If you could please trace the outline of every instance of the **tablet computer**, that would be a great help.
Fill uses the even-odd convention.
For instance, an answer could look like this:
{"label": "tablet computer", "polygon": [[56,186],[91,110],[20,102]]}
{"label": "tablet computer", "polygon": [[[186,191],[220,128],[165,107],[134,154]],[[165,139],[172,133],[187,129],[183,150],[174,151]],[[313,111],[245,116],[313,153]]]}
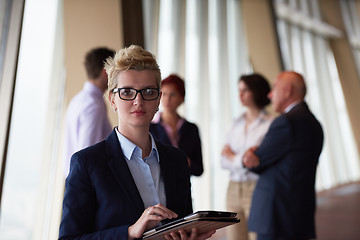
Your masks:
{"label": "tablet computer", "polygon": [[198,211],[187,216],[182,219],[188,220],[198,218],[202,218],[200,217],[207,218],[232,218],[236,217],[237,213],[233,212],[217,211],[207,210],[209,211]]}
{"label": "tablet computer", "polygon": [[241,221],[236,218],[236,213],[232,212],[212,211],[198,211],[187,216],[183,218],[176,220],[155,228],[148,231],[143,234],[143,239],[150,240],[160,240],[165,239],[165,235],[177,230],[184,229],[188,234],[192,228],[198,228],[199,234],[225,227],[237,223]]}

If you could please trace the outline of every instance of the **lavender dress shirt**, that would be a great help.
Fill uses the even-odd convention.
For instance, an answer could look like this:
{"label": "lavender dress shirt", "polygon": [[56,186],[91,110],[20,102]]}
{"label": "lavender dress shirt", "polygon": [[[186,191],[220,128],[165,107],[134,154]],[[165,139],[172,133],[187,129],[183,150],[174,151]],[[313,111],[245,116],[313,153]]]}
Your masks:
{"label": "lavender dress shirt", "polygon": [[66,114],[65,141],[64,165],[63,168],[65,177],[67,176],[69,171],[70,161],[72,154],[82,149],[105,139],[112,130],[107,114],[106,106],[104,100],[102,91],[92,83],[87,81],[84,85],[83,89],[73,98],[69,104]]}

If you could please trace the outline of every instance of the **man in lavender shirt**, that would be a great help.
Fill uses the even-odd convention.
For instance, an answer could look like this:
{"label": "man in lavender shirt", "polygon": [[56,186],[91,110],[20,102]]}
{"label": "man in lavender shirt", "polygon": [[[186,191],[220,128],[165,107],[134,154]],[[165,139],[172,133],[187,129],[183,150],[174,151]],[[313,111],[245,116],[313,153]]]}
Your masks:
{"label": "man in lavender shirt", "polygon": [[106,138],[112,129],[107,114],[106,106],[104,100],[103,95],[107,88],[108,77],[104,67],[105,60],[109,57],[114,57],[115,51],[107,48],[94,48],[86,54],[84,63],[88,79],[85,83],[83,88],[70,102],[66,114],[64,166],[64,173],[65,177],[68,175],[70,163],[71,155],[77,151],[94,144]]}

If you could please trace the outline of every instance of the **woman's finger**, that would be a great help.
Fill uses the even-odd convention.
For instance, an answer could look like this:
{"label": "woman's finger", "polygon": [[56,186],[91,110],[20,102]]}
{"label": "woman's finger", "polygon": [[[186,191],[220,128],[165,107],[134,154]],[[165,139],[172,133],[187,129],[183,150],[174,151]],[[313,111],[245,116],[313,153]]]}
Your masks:
{"label": "woman's finger", "polygon": [[145,211],[147,215],[156,215],[161,216],[165,218],[170,218],[168,219],[176,218],[178,215],[172,211],[160,204],[156,204],[158,205],[155,205],[146,209]]}
{"label": "woman's finger", "polygon": [[180,235],[181,239],[182,240],[188,240],[189,239],[186,232],[185,231],[181,229],[181,230],[178,231]]}
{"label": "woman's finger", "polygon": [[190,240],[194,240],[197,239],[198,233],[198,229],[197,228],[193,228],[192,230],[191,228]]}
{"label": "woman's finger", "polygon": [[[179,235],[175,232],[171,232],[173,233],[170,233],[170,236],[175,240],[180,240],[180,239]],[[185,240],[187,240],[186,238]]]}

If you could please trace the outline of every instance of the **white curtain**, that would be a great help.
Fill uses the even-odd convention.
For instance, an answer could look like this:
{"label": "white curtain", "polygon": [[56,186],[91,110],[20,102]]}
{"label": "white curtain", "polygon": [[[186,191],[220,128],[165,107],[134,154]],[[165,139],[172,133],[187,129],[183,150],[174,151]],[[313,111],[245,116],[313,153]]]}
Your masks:
{"label": "white curtain", "polygon": [[224,143],[224,138],[234,117],[239,115],[242,110],[237,95],[237,82],[240,75],[252,71],[249,66],[241,17],[241,8],[239,0],[191,0],[181,1],[175,0],[151,1],[143,0],[145,25],[145,48],[156,55],[164,78],[172,73],[177,73],[185,79],[186,89],[186,96],[185,103],[181,109],[181,114],[190,121],[197,124],[200,131],[203,151],[204,173],[201,177],[192,177],[192,183],[194,210],[209,209],[225,209],[225,199],[229,173],[221,169],[220,162],[220,153]]}
{"label": "white curtain", "polygon": [[[248,57],[242,22],[240,0],[188,0],[184,1],[172,0],[157,0],[149,1],[143,0],[145,21],[145,47],[157,56],[164,77],[171,73],[176,73],[185,78],[186,86],[186,100],[181,112],[186,118],[199,126],[202,140],[205,171],[202,177],[192,177],[194,205],[195,210],[207,208],[225,209],[225,198],[228,179],[228,173],[220,168],[220,152],[224,142],[224,137],[233,119],[243,111],[238,100],[236,82],[241,74],[252,72]],[[329,37],[342,37],[341,32],[321,21],[320,10],[317,0],[280,0],[274,1],[277,18],[277,25],[281,52],[285,69],[301,72],[305,77],[308,87],[307,101],[311,109],[323,125],[325,136],[324,148],[320,160],[317,177],[317,191],[343,183],[360,179],[359,156],[349,120],[333,54],[328,43]]]}

